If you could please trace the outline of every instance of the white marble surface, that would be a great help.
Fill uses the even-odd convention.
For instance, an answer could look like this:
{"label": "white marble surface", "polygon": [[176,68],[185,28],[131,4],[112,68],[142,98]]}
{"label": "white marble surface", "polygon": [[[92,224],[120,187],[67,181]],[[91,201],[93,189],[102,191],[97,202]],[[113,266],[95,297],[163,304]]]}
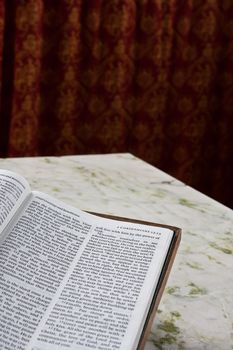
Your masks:
{"label": "white marble surface", "polygon": [[117,154],[113,155],[100,155],[56,157],[0,159],[0,168],[12,170],[24,175],[31,185],[32,189],[48,193],[80,209],[100,212],[152,221],[181,227],[183,231],[181,244],[164,294],[155,320],[150,338],[146,346],[146,350],[163,349],[221,349],[225,350],[233,349],[233,211],[178,181],[166,174],[129,154]]}

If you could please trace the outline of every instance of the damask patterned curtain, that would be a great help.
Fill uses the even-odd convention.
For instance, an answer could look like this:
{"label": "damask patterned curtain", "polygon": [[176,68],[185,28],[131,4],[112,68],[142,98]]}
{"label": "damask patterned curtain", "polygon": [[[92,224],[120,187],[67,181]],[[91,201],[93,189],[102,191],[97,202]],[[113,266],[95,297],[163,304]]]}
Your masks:
{"label": "damask patterned curtain", "polygon": [[129,0],[23,0],[13,1],[1,0],[0,5],[0,76],[1,80],[0,119],[0,146],[1,156],[28,156],[122,152],[129,151],[228,205],[233,205],[232,181],[233,175],[232,119],[233,115],[233,4],[231,0],[139,0],[135,1]]}

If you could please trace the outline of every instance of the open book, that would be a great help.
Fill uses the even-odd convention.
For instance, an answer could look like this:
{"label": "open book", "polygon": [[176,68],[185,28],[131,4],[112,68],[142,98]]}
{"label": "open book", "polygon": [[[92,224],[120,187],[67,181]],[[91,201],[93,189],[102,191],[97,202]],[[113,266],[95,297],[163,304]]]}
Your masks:
{"label": "open book", "polygon": [[177,248],[180,238],[180,230],[173,227],[159,225],[115,217],[109,218],[103,215],[83,212],[43,193],[30,190],[30,186],[24,178],[10,171],[0,170],[0,349],[61,350],[73,349],[130,350],[143,348]]}

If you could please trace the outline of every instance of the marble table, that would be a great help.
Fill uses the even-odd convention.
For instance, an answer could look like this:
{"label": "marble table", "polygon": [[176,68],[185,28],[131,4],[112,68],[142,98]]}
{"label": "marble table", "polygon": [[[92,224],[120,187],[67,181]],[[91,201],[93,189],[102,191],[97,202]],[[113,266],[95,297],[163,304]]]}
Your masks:
{"label": "marble table", "polygon": [[233,349],[233,211],[172,177],[129,154],[123,154],[76,156],[0,159],[0,168],[16,171],[27,178],[33,190],[40,190],[81,209],[141,219],[181,227],[183,231],[181,244],[154,322],[151,334],[146,346],[146,350],[163,349],[220,349],[224,350]]}

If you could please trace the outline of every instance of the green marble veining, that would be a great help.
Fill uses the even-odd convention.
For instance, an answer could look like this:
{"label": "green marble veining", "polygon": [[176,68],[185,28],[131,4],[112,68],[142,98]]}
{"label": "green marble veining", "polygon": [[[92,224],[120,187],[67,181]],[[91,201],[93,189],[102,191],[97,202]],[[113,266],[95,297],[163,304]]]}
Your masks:
{"label": "green marble veining", "polygon": [[168,287],[166,288],[166,292],[169,294],[177,294],[178,291],[179,293],[180,288],[177,286],[171,286],[173,287]]}
{"label": "green marble veining", "polygon": [[52,159],[50,158],[45,157],[43,160],[45,163],[49,164],[53,163]]}
{"label": "green marble veining", "polygon": [[203,287],[198,286],[194,283],[193,282],[189,283],[189,285],[191,288],[189,292],[189,295],[203,295],[207,294],[207,289]]}
{"label": "green marble veining", "polygon": [[211,261],[216,263],[217,264],[222,265],[222,262],[217,260],[216,258],[208,254],[205,256]]}
{"label": "green marble veining", "polygon": [[189,200],[188,200],[184,198],[180,198],[179,200],[179,204],[190,208],[196,208],[197,206],[197,205]]}
{"label": "green marble veining", "polygon": [[60,188],[54,187],[53,186],[52,191],[56,193],[56,192],[60,192],[62,190],[58,189]]}
{"label": "green marble veining", "polygon": [[178,326],[176,322],[181,318],[181,314],[177,311],[171,311],[168,317],[162,321],[159,322],[157,326],[158,332],[156,333],[152,333],[151,336],[151,341],[155,346],[157,349],[161,350],[166,349],[166,348],[169,344],[173,344],[175,343],[179,344],[179,349],[181,349],[183,345],[183,341],[180,338],[181,330]]}
{"label": "green marble veining", "polygon": [[215,242],[210,242],[209,245],[213,248],[222,252],[225,254],[232,254],[233,252],[233,251],[230,247],[224,246],[224,247],[219,245]]}
{"label": "green marble veining", "polygon": [[153,191],[153,196],[159,198],[165,198],[166,196],[166,191],[161,189],[157,189],[156,191]]}
{"label": "green marble veining", "polygon": [[200,270],[204,270],[204,267],[198,263],[196,262],[187,262],[187,264],[186,262],[187,266],[191,267],[193,269]]}

